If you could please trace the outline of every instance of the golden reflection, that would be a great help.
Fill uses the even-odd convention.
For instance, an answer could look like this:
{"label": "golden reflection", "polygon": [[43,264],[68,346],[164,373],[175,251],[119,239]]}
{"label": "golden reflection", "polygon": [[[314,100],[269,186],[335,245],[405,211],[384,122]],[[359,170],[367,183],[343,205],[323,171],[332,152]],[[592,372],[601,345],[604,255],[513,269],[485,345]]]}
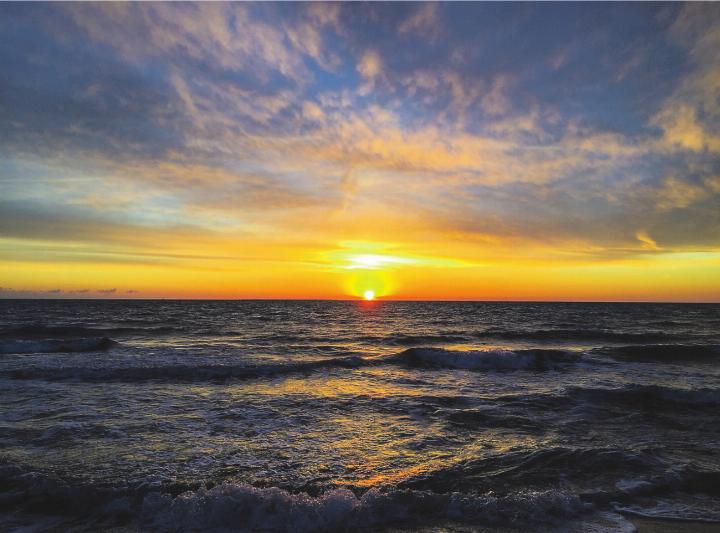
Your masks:
{"label": "golden reflection", "polygon": [[[454,435],[454,447],[434,446],[437,439],[448,433],[447,420],[430,412],[420,411],[411,413],[389,412],[381,407],[403,402],[412,405],[416,396],[426,398],[430,392],[426,387],[399,382],[387,374],[406,373],[401,369],[373,368],[353,373],[353,377],[327,375],[308,377],[293,376],[274,382],[249,382],[230,387],[226,394],[229,404],[246,401],[248,391],[253,394],[292,397],[352,398],[353,412],[337,412],[322,418],[323,438],[312,443],[319,457],[333,457],[341,469],[331,482],[338,486],[371,488],[396,484],[423,474],[454,467],[467,461],[505,453],[510,449],[519,447],[531,449],[543,446],[538,436],[518,434],[509,429],[475,427]],[[249,441],[240,436],[237,446],[245,446]]]}

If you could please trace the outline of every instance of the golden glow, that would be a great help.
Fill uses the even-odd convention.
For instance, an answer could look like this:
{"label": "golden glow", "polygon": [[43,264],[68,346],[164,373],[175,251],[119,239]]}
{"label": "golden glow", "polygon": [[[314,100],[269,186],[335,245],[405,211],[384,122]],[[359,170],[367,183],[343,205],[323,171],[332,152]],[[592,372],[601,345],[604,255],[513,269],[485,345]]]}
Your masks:
{"label": "golden glow", "polygon": [[366,290],[363,294],[364,299],[367,301],[371,301],[375,299],[375,292],[372,290]]}
{"label": "golden glow", "polygon": [[[164,235],[162,239],[150,232],[138,234],[133,246],[97,247],[92,244],[49,242],[0,238],[0,278],[3,286],[13,288],[4,295],[24,297],[37,296],[151,298],[219,298],[364,299],[366,291],[372,291],[376,299],[517,300],[561,300],[720,301],[720,252],[668,252],[651,248],[645,234],[639,232],[636,255],[605,258],[573,251],[574,242],[547,249],[488,243],[454,241],[435,243],[416,240],[410,233],[406,242],[340,241],[322,246],[312,242],[287,243],[272,241],[255,241],[242,237],[207,237],[203,235]],[[163,247],[154,254],[147,250],[149,245]],[[408,254],[407,250],[422,250],[423,254]]]}
{"label": "golden glow", "polygon": [[[371,269],[345,269],[343,264],[302,261],[312,253],[300,248],[280,262],[264,259],[237,261],[208,258],[177,259],[172,262],[140,257],[126,263],[109,262],[107,255],[76,259],[68,250],[61,259],[38,261],[0,253],[0,275],[4,286],[27,290],[27,295],[144,298],[261,298],[331,299],[363,298],[367,291],[373,291],[375,298],[472,300],[607,300],[676,301],[720,301],[720,254],[713,252],[673,253],[650,252],[632,259],[583,260],[575,258],[562,262],[552,259],[514,259],[496,258],[492,262],[455,268],[409,265]],[[59,289],[62,293],[49,292]]]}

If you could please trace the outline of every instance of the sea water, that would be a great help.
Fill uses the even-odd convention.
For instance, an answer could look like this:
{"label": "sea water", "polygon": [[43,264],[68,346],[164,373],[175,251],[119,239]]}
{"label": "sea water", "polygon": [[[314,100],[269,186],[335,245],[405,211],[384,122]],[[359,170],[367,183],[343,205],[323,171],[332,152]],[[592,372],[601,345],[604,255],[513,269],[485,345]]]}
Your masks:
{"label": "sea water", "polygon": [[454,530],[632,530],[625,517],[637,515],[666,519],[720,521],[720,305],[573,303],[248,301],[0,301],[0,528],[4,530],[115,530],[366,531],[447,528]]}

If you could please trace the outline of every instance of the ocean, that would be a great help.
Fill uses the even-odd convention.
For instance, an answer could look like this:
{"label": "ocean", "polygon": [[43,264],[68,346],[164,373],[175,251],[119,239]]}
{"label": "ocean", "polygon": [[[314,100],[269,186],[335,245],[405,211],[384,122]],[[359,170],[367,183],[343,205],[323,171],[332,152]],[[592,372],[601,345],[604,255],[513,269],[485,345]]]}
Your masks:
{"label": "ocean", "polygon": [[633,531],[632,517],[720,523],[720,305],[700,304],[287,301],[160,301],[0,300],[0,528],[4,531],[228,531]]}

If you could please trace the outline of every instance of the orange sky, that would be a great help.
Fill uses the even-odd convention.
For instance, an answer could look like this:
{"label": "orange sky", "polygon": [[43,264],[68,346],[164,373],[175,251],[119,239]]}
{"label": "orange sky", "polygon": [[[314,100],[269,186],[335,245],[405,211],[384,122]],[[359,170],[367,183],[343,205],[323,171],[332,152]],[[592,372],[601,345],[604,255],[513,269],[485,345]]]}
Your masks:
{"label": "orange sky", "polygon": [[[535,259],[474,261],[402,255],[355,253],[349,250],[320,253],[299,249],[295,256],[288,256],[281,260],[179,259],[172,265],[162,263],[119,264],[103,262],[3,262],[4,277],[14,285],[35,290],[37,294],[16,293],[15,296],[31,296],[147,298],[265,298],[333,299],[359,298],[370,289],[381,299],[561,300],[720,301],[717,277],[719,262],[717,254],[655,254],[643,257],[603,262],[578,260],[564,261]],[[47,291],[61,288],[61,293]],[[87,290],[90,286],[104,289]]]}

